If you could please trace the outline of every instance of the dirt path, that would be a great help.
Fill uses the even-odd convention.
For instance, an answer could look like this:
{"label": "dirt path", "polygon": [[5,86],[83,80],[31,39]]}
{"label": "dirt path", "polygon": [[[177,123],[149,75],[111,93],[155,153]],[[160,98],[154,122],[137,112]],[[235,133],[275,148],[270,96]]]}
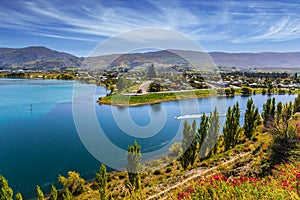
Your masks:
{"label": "dirt path", "polygon": [[165,199],[168,197],[163,197],[165,193],[169,192],[169,191],[174,189],[185,184],[186,183],[194,179],[204,175],[210,172],[215,170],[219,167],[233,162],[251,153],[249,151],[248,153],[240,154],[221,164],[217,166],[204,170],[202,169],[204,168],[198,168],[190,171],[190,177],[189,177],[182,181],[160,192],[147,198],[147,200],[158,199]]}

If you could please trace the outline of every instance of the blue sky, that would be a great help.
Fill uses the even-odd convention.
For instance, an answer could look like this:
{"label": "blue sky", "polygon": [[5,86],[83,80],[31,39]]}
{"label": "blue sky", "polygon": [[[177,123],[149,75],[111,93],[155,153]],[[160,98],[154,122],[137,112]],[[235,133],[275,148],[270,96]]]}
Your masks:
{"label": "blue sky", "polygon": [[140,0],[118,1],[108,0],[104,1],[98,0],[54,0],[50,1],[40,0],[1,0],[0,9],[1,22],[0,27],[0,47],[12,47],[16,48],[30,46],[45,46],[56,50],[68,52],[78,56],[86,56],[100,43],[106,39],[123,32],[146,27],[152,27],[166,29],[180,32],[194,40],[207,51],[243,52],[284,51],[300,51],[300,1],[296,0],[234,0],[230,1],[210,0],[168,1]]}

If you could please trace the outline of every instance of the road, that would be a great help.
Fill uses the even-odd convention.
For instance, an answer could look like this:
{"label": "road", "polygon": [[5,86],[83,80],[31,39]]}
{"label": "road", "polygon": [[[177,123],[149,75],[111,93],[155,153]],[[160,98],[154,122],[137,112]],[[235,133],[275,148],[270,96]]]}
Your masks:
{"label": "road", "polygon": [[140,85],[139,89],[143,90],[142,91],[142,94],[146,94],[147,93],[147,89],[152,81],[148,81],[146,82],[141,85]]}

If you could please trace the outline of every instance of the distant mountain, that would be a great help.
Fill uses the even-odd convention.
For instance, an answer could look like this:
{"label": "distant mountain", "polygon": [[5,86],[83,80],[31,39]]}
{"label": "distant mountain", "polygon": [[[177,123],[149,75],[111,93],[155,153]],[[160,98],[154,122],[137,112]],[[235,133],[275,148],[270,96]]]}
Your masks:
{"label": "distant mountain", "polygon": [[125,68],[133,69],[139,67],[146,67],[153,63],[155,67],[162,68],[170,67],[176,65],[184,68],[190,66],[205,67],[218,66],[244,68],[300,68],[300,52],[278,53],[267,52],[261,53],[235,53],[213,52],[207,53],[203,52],[179,50],[163,50],[163,51],[140,53],[117,55],[112,56],[107,60],[107,56],[95,57],[92,58],[92,65],[86,65],[90,68],[97,68],[103,66],[107,66],[112,69]]}
{"label": "distant mountain", "polygon": [[13,68],[32,69],[59,69],[69,67],[80,67],[81,63],[81,59],[68,53],[60,52],[49,49],[45,47],[41,47],[37,46],[38,47],[14,48],[0,48],[0,68],[9,69]]}
{"label": "distant mountain", "polygon": [[122,68],[135,69],[139,69],[147,67],[153,63],[155,67],[163,69],[174,68],[174,66],[181,68],[185,68],[193,66],[207,67],[218,66],[244,68],[300,68],[300,52],[276,53],[269,52],[261,53],[235,53],[213,52],[207,53],[194,51],[176,50],[165,50],[154,52],[123,54],[117,54],[83,58],[79,58],[73,55],[67,53],[55,51],[44,47],[29,47],[20,49],[12,48],[0,48],[0,68],[7,69],[58,69],[80,67],[90,69],[117,69]]}

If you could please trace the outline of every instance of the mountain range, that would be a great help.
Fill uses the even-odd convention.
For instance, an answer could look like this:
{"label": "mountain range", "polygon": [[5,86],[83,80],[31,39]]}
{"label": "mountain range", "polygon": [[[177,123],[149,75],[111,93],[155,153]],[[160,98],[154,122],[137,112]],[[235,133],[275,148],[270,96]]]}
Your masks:
{"label": "mountain range", "polygon": [[100,68],[104,69],[109,68],[113,69],[120,68],[126,68],[131,69],[152,65],[163,68],[166,67],[179,66],[183,67],[194,66],[219,66],[226,67],[249,68],[300,68],[300,52],[287,52],[277,53],[273,52],[251,53],[236,53],[214,52],[209,53],[183,50],[165,50],[152,52],[125,54],[116,54],[85,58],[81,57],[77,57],[68,53],[55,51],[45,47],[37,46],[36,47],[16,48],[0,48],[0,69],[38,69],[42,70],[49,69],[82,68],[95,69]]}

